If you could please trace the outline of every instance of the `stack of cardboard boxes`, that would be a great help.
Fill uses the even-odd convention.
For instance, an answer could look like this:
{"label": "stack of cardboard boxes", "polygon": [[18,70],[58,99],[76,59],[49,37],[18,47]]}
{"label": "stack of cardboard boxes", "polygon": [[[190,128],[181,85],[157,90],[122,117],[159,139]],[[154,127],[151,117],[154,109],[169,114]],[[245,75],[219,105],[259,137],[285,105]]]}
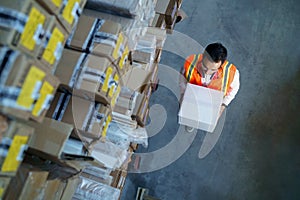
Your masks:
{"label": "stack of cardboard boxes", "polygon": [[89,0],[86,7],[87,8],[86,12],[90,15],[99,17],[122,24],[122,30],[128,38],[128,44],[130,49],[134,49],[136,45],[136,40],[138,36],[143,34],[141,27],[145,27],[149,26],[149,23],[153,18],[155,14],[154,8],[156,4],[157,0],[142,0],[144,1],[136,0],[129,0],[125,3],[121,0],[116,0],[112,1],[108,0]]}
{"label": "stack of cardboard boxes", "polygon": [[[125,3],[121,0],[46,0],[26,0],[21,3],[17,0],[9,0],[0,3],[0,137],[1,143],[0,166],[0,199],[17,199],[22,196],[31,199],[70,199],[74,198],[97,199],[118,199],[123,188],[127,174],[126,169],[132,153],[137,148],[137,144],[148,145],[146,127],[149,111],[150,95],[156,90],[158,83],[158,66],[167,32],[174,27],[174,21],[181,2],[173,0],[147,0],[142,2],[138,0],[131,0]],[[49,163],[56,166],[60,170],[52,170],[48,167]]]}
{"label": "stack of cardboard boxes", "polygon": [[45,186],[41,183],[46,181],[49,172],[42,172],[36,173],[32,171],[25,172],[23,168],[19,166],[22,162],[26,150],[36,135],[41,134],[32,126],[25,123],[30,121],[35,124],[42,123],[54,97],[60,82],[58,78],[54,75],[55,69],[61,58],[62,51],[68,36],[76,25],[79,16],[85,4],[85,0],[69,1],[42,1],[26,0],[21,2],[17,0],[11,0],[7,1],[1,1],[0,6],[0,89],[0,116],[1,132],[0,131],[1,149],[0,198],[7,199],[18,199],[19,196],[25,196],[32,199],[38,198],[40,191]]}
{"label": "stack of cardboard boxes", "polygon": [[168,30],[166,31],[171,34],[173,32],[176,22],[177,14],[182,4],[182,0],[158,0],[155,9],[155,17],[153,21],[152,26]]}

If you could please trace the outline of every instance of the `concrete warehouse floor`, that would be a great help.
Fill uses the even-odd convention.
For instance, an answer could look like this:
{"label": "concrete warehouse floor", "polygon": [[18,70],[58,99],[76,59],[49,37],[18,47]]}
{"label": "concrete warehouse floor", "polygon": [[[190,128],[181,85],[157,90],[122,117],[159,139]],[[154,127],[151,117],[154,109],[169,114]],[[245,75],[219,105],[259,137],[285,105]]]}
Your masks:
{"label": "concrete warehouse floor", "polygon": [[[128,175],[121,200],[134,200],[137,187],[150,188],[150,195],[165,200],[190,200],[259,199],[299,199],[300,195],[300,111],[300,14],[300,2],[296,0],[288,0],[284,1],[276,0],[184,0],[182,7],[189,17],[184,21],[176,25],[176,30],[189,36],[204,46],[212,42],[221,41],[227,48],[229,52],[229,60],[237,66],[241,74],[241,88],[236,98],[227,110],[226,121],[221,135],[213,150],[202,160],[197,156],[205,135],[201,130],[197,132],[195,139],[189,149],[176,161],[164,168],[153,172],[138,174],[132,173]],[[159,104],[165,109],[167,116],[166,123],[161,131],[149,139],[149,145],[148,149],[139,146],[139,152],[151,152],[165,146],[175,136],[179,126],[177,122],[178,102],[174,95],[167,87],[159,86],[158,90],[151,96],[151,105]],[[173,53],[163,52],[161,63],[179,70],[184,60]],[[159,116],[152,116],[152,121]],[[160,73],[160,79],[165,78]]]}

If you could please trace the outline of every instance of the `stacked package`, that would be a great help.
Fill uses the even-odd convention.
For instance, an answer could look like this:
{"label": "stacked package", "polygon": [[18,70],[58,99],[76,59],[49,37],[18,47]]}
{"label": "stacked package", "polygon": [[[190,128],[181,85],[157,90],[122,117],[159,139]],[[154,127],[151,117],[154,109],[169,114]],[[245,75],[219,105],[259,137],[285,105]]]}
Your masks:
{"label": "stacked package", "polygon": [[17,199],[22,196],[31,199],[118,199],[124,185],[127,173],[126,169],[137,144],[148,145],[148,135],[145,127],[148,121],[150,96],[156,90],[158,83],[158,66],[167,32],[171,33],[175,23],[177,12],[181,4],[181,0],[130,0],[125,3],[121,0],[26,0],[9,0],[0,3],[0,130],[1,149],[0,198],[9,199]]}
{"label": "stacked package", "polygon": [[[78,18],[86,2],[85,0],[53,1],[49,0],[45,1],[26,0],[22,1],[16,0],[10,0],[8,1],[1,1],[0,6],[0,111],[1,172],[0,175],[0,198],[9,199],[16,199],[20,196],[25,196],[32,199],[37,198],[40,191],[36,188],[43,188],[43,180],[47,178],[47,174],[36,173],[29,170],[26,176],[22,175],[20,180],[16,183],[12,181],[18,176],[20,164],[23,162],[23,158],[34,138],[41,133],[32,125],[42,125],[45,121],[45,117],[61,81],[54,75],[57,65],[60,61],[64,46],[69,35],[77,24]],[[44,141],[44,144],[49,148],[50,141]],[[4,196],[10,192],[14,196]]]}
{"label": "stacked package", "polygon": [[182,0],[158,0],[155,9],[155,17],[152,23],[152,26],[157,27],[164,29],[166,29],[168,33],[172,33],[175,26],[177,15],[177,13],[181,6],[182,2]]}
{"label": "stacked package", "polygon": [[156,0],[130,0],[125,3],[121,0],[116,0],[112,1],[108,0],[88,0],[86,8],[90,9],[85,11],[89,15],[96,16],[100,16],[105,19],[117,22],[122,24],[122,30],[129,39],[129,46],[130,50],[134,49],[136,45],[136,39],[139,35],[143,35],[143,31],[142,27],[146,27],[150,25],[153,18],[155,14],[154,7],[155,9]]}

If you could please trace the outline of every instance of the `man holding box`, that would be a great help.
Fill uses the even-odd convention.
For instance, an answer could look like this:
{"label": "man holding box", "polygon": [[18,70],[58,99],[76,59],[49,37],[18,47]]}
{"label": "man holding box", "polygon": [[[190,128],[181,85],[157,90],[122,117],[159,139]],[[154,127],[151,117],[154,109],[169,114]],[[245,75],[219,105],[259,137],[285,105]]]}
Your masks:
{"label": "man holding box", "polygon": [[[189,56],[185,61],[182,73],[188,83],[193,84],[224,92],[223,102],[220,111],[220,117],[224,110],[230,103],[235,97],[239,89],[240,84],[239,79],[239,72],[235,66],[231,63],[227,61],[227,51],[225,47],[220,43],[212,43],[207,46],[203,54],[194,54]],[[180,84],[182,94],[184,93],[185,85],[182,81]],[[192,132],[193,128],[188,127],[186,131]]]}

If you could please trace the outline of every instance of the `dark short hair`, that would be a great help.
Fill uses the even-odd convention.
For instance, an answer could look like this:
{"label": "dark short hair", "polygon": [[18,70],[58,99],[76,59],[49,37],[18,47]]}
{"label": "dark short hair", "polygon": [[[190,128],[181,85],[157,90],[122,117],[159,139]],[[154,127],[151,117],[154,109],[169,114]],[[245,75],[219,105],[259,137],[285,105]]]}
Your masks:
{"label": "dark short hair", "polygon": [[205,49],[204,53],[204,57],[207,57],[209,60],[217,63],[217,62],[221,61],[221,63],[225,63],[224,62],[227,58],[227,49],[220,43],[211,43],[213,44],[209,44]]}

